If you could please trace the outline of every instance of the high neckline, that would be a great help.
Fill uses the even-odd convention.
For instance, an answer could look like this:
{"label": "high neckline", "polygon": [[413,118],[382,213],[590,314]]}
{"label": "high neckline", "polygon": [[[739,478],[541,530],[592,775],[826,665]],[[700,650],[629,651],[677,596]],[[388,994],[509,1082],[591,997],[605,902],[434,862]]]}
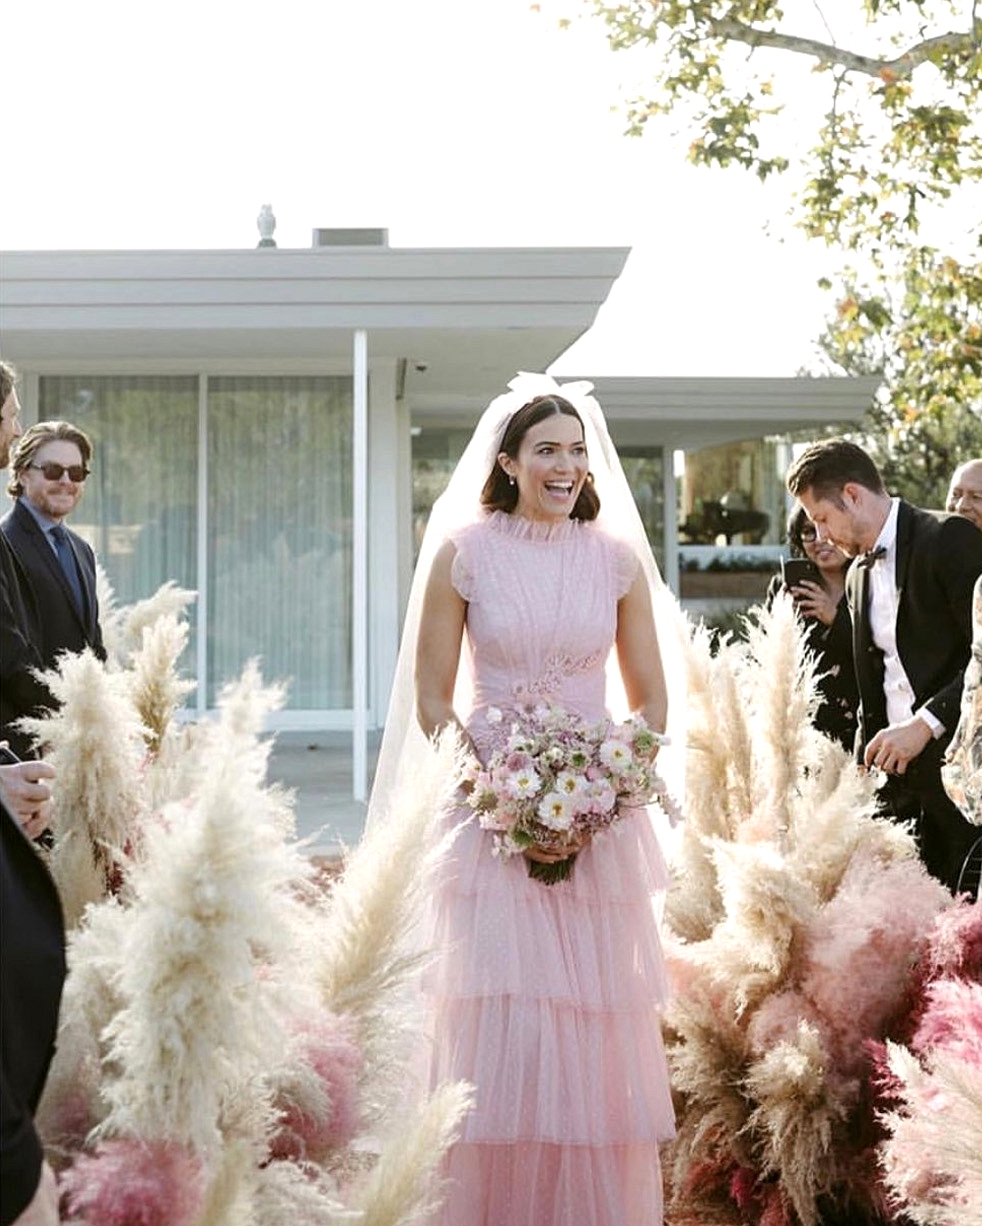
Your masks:
{"label": "high neckline", "polygon": [[570,539],[579,529],[584,521],[570,518],[551,520],[533,520],[519,514],[495,510],[488,518],[488,523],[496,530],[516,539],[547,542],[564,541]]}

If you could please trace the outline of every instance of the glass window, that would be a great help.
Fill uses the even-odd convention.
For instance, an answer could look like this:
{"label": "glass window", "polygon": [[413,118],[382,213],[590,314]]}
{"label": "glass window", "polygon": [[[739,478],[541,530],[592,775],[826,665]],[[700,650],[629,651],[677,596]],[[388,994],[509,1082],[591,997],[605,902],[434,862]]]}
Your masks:
{"label": "glass window", "polygon": [[619,449],[622,465],[650,544],[661,571],[665,574],[664,541],[664,499],[663,448],[659,445],[650,447],[628,446]]}
{"label": "glass window", "polygon": [[[93,441],[94,457],[83,497],[69,524],[91,543],[114,589],[119,605],[150,597],[166,579],[188,589],[196,589],[198,381],[196,377],[113,376],[41,376],[39,383],[39,420],[66,419],[83,430]],[[192,636],[181,667],[188,675],[194,671],[195,611],[190,612]]]}
{"label": "glass window", "polygon": [[287,707],[301,710],[350,708],[353,702],[351,677],[352,453],[352,387],[350,377],[210,377],[208,381],[208,513],[209,567],[208,646],[209,706],[213,706],[220,686],[238,676],[248,659],[259,656],[266,680],[289,680]]}
{"label": "glass window", "polygon": [[412,502],[413,524],[413,558],[417,558],[431,510],[436,499],[443,493],[472,434],[471,428],[414,427],[412,437]]}

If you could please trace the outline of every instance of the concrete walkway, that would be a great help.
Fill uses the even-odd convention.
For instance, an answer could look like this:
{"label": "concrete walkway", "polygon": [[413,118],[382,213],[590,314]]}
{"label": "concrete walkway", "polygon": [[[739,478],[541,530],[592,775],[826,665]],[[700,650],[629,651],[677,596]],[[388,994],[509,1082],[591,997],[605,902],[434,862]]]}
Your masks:
{"label": "concrete walkway", "polygon": [[[351,759],[351,734],[319,732],[307,733],[276,733],[269,766],[269,779],[293,790],[298,839],[311,837],[309,849],[311,855],[334,857],[345,847],[351,848],[360,839],[365,819],[365,805],[352,799]],[[377,738],[369,747],[369,781],[373,775],[377,753]]]}

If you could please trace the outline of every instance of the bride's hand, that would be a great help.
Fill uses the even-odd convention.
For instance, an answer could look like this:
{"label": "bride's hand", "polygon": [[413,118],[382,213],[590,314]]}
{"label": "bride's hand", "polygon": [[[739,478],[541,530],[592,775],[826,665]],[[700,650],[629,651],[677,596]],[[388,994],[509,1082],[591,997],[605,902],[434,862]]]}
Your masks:
{"label": "bride's hand", "polygon": [[545,864],[556,864],[568,859],[582,850],[589,844],[591,836],[587,833],[579,838],[573,840],[560,849],[543,847],[534,844],[524,849],[523,854],[525,858],[534,862]]}

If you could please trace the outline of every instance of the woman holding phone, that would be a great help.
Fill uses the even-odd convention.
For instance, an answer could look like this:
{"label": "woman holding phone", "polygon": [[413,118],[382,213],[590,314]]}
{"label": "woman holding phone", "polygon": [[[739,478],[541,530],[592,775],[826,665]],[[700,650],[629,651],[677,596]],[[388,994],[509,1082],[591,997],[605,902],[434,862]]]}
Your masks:
{"label": "woman holding phone", "polygon": [[[787,531],[792,560],[771,583],[767,598],[768,606],[782,587],[789,591],[806,626],[808,645],[818,660],[820,702],[814,721],[816,728],[851,752],[854,746],[859,699],[852,654],[852,626],[845,595],[845,576],[851,559],[829,540],[819,540],[814,527],[802,507],[797,506],[788,518]],[[802,567],[796,560],[812,563],[811,567]]]}

